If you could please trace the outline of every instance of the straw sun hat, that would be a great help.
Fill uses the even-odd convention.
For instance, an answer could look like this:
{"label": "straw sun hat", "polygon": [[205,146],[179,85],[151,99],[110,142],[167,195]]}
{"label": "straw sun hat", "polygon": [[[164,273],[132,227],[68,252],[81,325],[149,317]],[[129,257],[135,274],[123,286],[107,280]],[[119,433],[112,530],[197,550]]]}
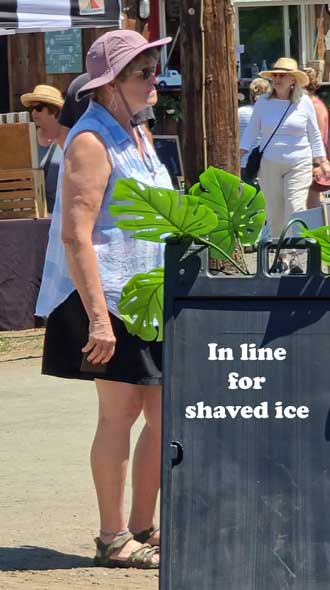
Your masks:
{"label": "straw sun hat", "polygon": [[25,107],[29,107],[35,103],[44,103],[52,105],[61,108],[64,102],[61,92],[56,88],[51,86],[45,85],[37,85],[34,89],[32,93],[28,93],[21,95],[20,99],[22,103]]}
{"label": "straw sun hat", "polygon": [[273,66],[272,70],[264,71],[259,72],[259,76],[266,78],[271,78],[272,74],[277,73],[287,73],[295,77],[300,86],[305,86],[309,83],[309,79],[306,73],[298,69],[297,61],[291,58],[282,57],[277,60]]}

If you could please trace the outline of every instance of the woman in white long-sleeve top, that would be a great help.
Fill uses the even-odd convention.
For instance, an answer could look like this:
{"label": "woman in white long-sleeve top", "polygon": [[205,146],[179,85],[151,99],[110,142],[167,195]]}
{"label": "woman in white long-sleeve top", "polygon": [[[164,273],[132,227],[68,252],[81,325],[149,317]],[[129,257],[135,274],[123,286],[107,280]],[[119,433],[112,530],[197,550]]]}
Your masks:
{"label": "woman in white long-sleeve top", "polygon": [[241,155],[249,151],[256,142],[257,137],[261,136],[261,149],[264,147],[284,115],[284,119],[267,146],[263,155],[258,176],[260,186],[266,198],[268,219],[272,236],[279,236],[283,227],[289,220],[292,214],[306,209],[306,202],[313,175],[317,176],[320,172],[330,177],[330,166],[327,160],[312,101],[303,88],[308,82],[308,75],[298,69],[297,62],[290,58],[279,58],[271,71],[261,71],[260,76],[270,79],[272,83],[271,93],[259,97],[249,124],[245,131],[241,141]]}

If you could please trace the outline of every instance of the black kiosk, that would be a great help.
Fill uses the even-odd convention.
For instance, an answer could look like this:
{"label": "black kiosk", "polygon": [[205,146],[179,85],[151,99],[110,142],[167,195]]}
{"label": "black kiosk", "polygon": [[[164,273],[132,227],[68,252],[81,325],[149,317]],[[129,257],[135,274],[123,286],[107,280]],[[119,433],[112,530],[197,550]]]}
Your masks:
{"label": "black kiosk", "polygon": [[259,249],[257,274],[253,276],[212,277],[207,273],[208,262],[206,253],[180,242],[167,245],[165,292],[164,394],[163,419],[161,590],[330,590],[330,278],[321,273],[319,247],[315,244],[306,242],[309,254],[306,275],[279,277],[268,273],[268,245]]}

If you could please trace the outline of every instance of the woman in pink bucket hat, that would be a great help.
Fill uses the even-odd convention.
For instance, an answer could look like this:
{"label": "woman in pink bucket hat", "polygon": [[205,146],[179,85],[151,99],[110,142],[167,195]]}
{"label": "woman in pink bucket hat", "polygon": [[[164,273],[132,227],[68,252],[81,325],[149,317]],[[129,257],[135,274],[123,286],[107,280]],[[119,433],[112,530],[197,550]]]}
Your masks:
{"label": "woman in pink bucket hat", "polygon": [[[131,123],[135,113],[157,102],[156,83],[156,69],[159,56],[158,48],[169,42],[168,38],[149,43],[137,32],[126,30],[108,32],[95,41],[88,52],[86,63],[90,79],[79,91],[79,97],[95,92],[87,110],[68,134],[64,147],[64,160],[60,173],[59,187],[53,215],[43,277],[36,311],[37,315],[48,317],[43,358],[43,373],[59,377],[95,380],[99,403],[99,420],[91,452],[91,463],[100,513],[100,535],[95,539],[97,547],[95,564],[107,567],[133,567],[146,569],[159,567],[159,530],[155,528],[154,515],[160,477],[161,351],[161,343],[143,341],[127,332],[117,308],[123,286],[135,273],[147,271],[162,264],[163,245],[131,239],[129,233],[116,227],[109,211],[116,179],[130,177],[152,186],[172,188],[170,177],[141,129]],[[130,431],[142,411],[144,415],[145,424],[135,450],[132,476],[133,498],[129,522],[124,519],[123,503],[129,449]]]}

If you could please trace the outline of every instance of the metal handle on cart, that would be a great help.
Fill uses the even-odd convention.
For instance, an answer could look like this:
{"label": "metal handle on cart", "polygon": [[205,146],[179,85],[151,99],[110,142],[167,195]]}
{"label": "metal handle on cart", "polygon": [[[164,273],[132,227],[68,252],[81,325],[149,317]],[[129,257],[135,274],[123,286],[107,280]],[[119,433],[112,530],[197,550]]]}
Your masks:
{"label": "metal handle on cart", "polygon": [[179,465],[182,462],[183,458],[183,447],[181,443],[177,441],[173,441],[170,446],[170,455],[171,459],[172,467]]}
{"label": "metal handle on cart", "polygon": [[[260,242],[257,254],[257,275],[270,275],[271,271],[269,267],[269,250],[275,248],[277,254],[281,249],[296,250],[308,250],[308,256],[307,269],[303,276],[310,275],[321,275],[321,250],[319,245],[315,240],[308,238],[289,238],[281,239],[282,238],[264,242]],[[276,255],[272,267],[276,263]]]}

